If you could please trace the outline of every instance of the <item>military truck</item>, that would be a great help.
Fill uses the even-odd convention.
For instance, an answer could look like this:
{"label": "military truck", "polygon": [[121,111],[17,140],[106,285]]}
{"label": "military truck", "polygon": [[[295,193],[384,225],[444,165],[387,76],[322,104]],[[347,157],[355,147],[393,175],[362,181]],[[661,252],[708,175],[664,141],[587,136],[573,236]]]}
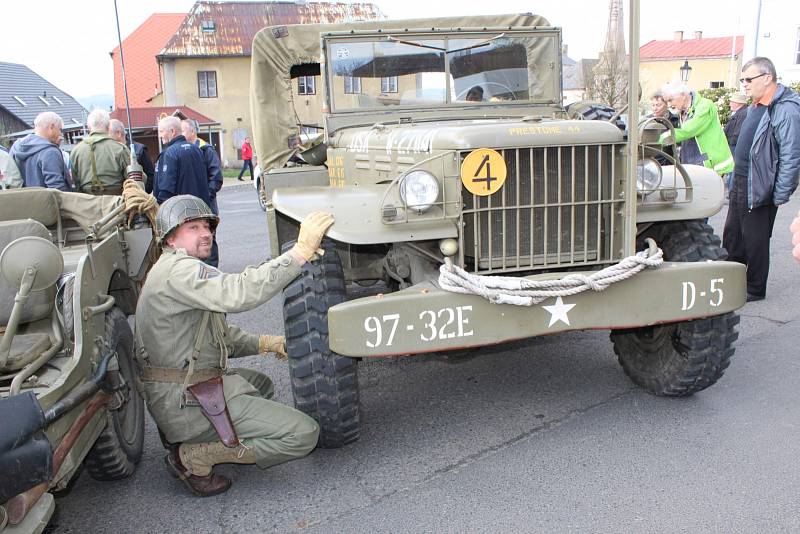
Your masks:
{"label": "military truck", "polygon": [[115,480],[131,476],[142,455],[144,432],[144,403],[134,386],[133,335],[126,317],[134,312],[140,287],[151,261],[152,232],[147,219],[129,219],[121,196],[96,196],[39,188],[24,188],[0,192],[0,321],[3,329],[0,341],[0,532],[42,532],[55,508],[52,493],[64,490],[84,469],[96,480]]}
{"label": "military truck", "polygon": [[[295,406],[320,422],[322,447],[338,447],[358,439],[360,424],[357,361],[462,349],[575,330],[607,329],[622,369],[638,385],[656,395],[687,396],[715,384],[730,363],[739,317],[733,312],[745,303],[744,266],[724,261],[725,253],[706,220],[723,207],[723,183],[712,169],[681,165],[662,150],[657,137],[671,126],[651,118],[637,125],[637,101],[629,98],[627,132],[620,129],[617,115],[611,121],[585,120],[587,106],[562,107],[560,30],[537,15],[508,15],[317,25],[267,27],[256,35],[253,45],[251,97],[256,149],[264,169],[263,186],[270,243],[275,256],[297,236],[299,222],[312,211],[325,210],[335,215],[323,256],[285,289],[283,309]],[[294,77],[319,74],[325,97],[325,164],[284,167],[303,148],[291,109],[291,84]],[[353,298],[355,287],[381,283],[379,293]],[[654,157],[668,157],[666,166]]]}

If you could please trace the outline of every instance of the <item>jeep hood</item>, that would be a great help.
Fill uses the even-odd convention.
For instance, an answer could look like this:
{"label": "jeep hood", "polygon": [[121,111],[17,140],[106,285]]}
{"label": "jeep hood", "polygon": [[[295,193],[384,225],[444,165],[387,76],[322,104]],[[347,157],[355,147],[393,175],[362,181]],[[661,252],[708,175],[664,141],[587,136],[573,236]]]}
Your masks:
{"label": "jeep hood", "polygon": [[550,26],[545,18],[529,14],[511,14],[491,16],[470,16],[404,20],[400,21],[372,21],[347,24],[304,24],[267,27],[256,34],[252,48],[250,104],[253,128],[254,146],[263,171],[283,167],[292,156],[303,148],[300,139],[300,129],[294,109],[291,72],[293,66],[308,65],[311,70],[303,75],[316,73],[321,59],[320,35],[325,32],[349,30],[395,30],[433,28],[453,29]]}

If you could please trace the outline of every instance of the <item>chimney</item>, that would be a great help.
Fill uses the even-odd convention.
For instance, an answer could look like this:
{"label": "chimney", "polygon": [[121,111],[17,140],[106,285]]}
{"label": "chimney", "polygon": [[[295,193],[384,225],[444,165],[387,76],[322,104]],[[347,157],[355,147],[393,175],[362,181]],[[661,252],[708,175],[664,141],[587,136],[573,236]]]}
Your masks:
{"label": "chimney", "polygon": [[674,41],[678,42],[682,42],[683,38],[683,31],[675,31],[674,34]]}
{"label": "chimney", "polygon": [[562,44],[562,55],[564,56],[568,56],[568,45],[566,44]]}
{"label": "chimney", "polygon": [[696,31],[698,30],[694,31],[694,39],[702,39],[702,31]]}

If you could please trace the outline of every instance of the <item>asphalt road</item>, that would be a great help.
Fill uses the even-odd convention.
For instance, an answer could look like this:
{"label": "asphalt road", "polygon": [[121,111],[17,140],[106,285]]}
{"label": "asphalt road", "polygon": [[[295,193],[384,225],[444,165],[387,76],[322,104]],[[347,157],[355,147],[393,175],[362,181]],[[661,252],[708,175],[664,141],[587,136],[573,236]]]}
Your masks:
{"label": "asphalt road", "polygon": [[[767,299],[743,307],[740,335],[732,365],[717,385],[685,400],[657,398],[638,389],[622,374],[606,332],[580,332],[526,341],[476,353],[474,358],[452,360],[434,356],[367,363],[359,366],[363,425],[360,442],[338,450],[316,450],[307,458],[262,471],[252,466],[223,466],[219,470],[233,479],[233,487],[226,494],[206,499],[193,498],[163,468],[164,451],[149,420],[143,461],[131,479],[103,484],[84,474],[67,495],[58,498],[55,533],[116,532],[514,532],[797,532],[800,528],[800,412],[797,408],[798,360],[798,267],[791,258],[787,225],[800,206],[797,199],[779,210],[772,246],[772,266]],[[223,218],[218,234],[223,270],[234,271],[268,257],[265,221],[251,188],[225,188],[219,198]],[[228,317],[231,322],[255,332],[282,332],[280,303],[277,298],[256,310]],[[276,382],[276,399],[291,404],[288,371],[280,362],[250,357],[241,362],[268,372]],[[721,235],[725,210],[710,221]]]}

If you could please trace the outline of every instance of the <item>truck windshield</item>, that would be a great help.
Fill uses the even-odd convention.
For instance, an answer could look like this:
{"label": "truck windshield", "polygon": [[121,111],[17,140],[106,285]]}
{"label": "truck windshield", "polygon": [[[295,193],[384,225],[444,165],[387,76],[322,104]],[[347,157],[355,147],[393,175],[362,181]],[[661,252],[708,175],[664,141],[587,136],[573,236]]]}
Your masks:
{"label": "truck windshield", "polygon": [[556,34],[505,34],[501,33],[473,36],[441,37],[381,36],[328,41],[329,87],[333,111],[348,111],[378,109],[389,107],[471,106],[508,101],[516,103],[545,104],[560,103],[560,59]]}

